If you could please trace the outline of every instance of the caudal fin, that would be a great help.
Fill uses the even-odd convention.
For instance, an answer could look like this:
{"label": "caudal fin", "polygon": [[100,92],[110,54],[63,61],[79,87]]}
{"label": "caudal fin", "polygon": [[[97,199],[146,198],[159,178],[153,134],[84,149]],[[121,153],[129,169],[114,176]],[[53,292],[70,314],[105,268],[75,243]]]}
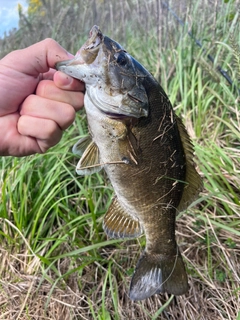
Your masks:
{"label": "caudal fin", "polygon": [[179,252],[177,256],[171,256],[156,254],[150,254],[144,251],[139,260],[134,274],[131,281],[130,290],[129,295],[131,300],[142,300],[147,298],[157,293],[161,293],[165,292],[176,295],[182,295],[188,291],[188,281],[187,276],[182,258],[180,252]]}

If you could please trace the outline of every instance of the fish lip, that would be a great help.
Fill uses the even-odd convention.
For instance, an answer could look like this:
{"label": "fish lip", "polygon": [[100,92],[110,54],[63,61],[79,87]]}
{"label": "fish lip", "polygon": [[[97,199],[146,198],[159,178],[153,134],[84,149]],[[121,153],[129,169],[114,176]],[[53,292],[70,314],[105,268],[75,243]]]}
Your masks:
{"label": "fish lip", "polygon": [[68,62],[72,61],[72,58],[71,60],[67,60],[61,61],[56,63],[55,66],[56,70],[59,70],[59,68],[64,67],[65,67],[70,63]]}
{"label": "fish lip", "polygon": [[146,116],[144,115],[139,115],[137,116],[136,114],[132,113],[126,114],[128,113],[123,114],[125,113],[111,112],[109,112],[104,110],[101,108],[99,108],[100,112],[108,117],[112,119],[119,120],[137,119],[144,117]]}
{"label": "fish lip", "polygon": [[102,113],[103,113],[109,117],[109,118],[117,120],[124,120],[132,118],[134,118],[134,117],[130,115],[118,114],[109,112],[105,112],[102,110],[101,109]]}
{"label": "fish lip", "polygon": [[99,109],[101,112],[107,116],[112,119],[117,119],[121,120],[128,119],[132,118],[137,119],[144,117],[146,117],[146,115],[142,115],[142,114],[137,115],[133,113],[128,113],[130,114],[124,113],[126,114],[122,113],[117,113],[105,111],[103,109]]}
{"label": "fish lip", "polygon": [[73,59],[60,61],[55,64],[56,71],[57,70],[59,70],[65,72],[62,70],[65,70],[65,66],[67,69],[67,67],[72,66],[83,65],[85,64],[86,66],[86,63],[82,58],[80,55],[81,54],[76,54],[76,55]]}

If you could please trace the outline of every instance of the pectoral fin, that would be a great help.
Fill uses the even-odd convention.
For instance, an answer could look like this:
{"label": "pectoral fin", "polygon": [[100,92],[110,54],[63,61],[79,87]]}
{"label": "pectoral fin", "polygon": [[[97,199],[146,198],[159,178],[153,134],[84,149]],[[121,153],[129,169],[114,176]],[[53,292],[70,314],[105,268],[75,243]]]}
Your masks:
{"label": "pectoral fin", "polygon": [[99,172],[102,168],[103,167],[100,163],[99,150],[97,146],[92,140],[90,136],[88,136],[81,139],[74,145],[72,150],[74,154],[80,155],[81,157],[80,161],[78,163],[76,168],[76,172],[80,175],[89,175],[93,173]]}
{"label": "pectoral fin", "polygon": [[141,235],[143,231],[139,221],[127,213],[118,202],[117,198],[114,198],[104,218],[103,225],[104,230],[109,237],[114,238],[133,238],[137,237]]}
{"label": "pectoral fin", "polygon": [[88,135],[88,136],[81,138],[74,146],[73,145],[72,152],[77,155],[82,156],[84,152],[87,148],[92,142],[92,138]]}

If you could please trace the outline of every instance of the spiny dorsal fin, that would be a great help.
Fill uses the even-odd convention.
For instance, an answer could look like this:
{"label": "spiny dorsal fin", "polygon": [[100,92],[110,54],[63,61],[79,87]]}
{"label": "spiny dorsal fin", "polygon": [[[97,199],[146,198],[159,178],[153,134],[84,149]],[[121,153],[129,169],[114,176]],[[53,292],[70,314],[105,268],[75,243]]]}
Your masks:
{"label": "spiny dorsal fin", "polygon": [[142,228],[139,221],[135,218],[129,215],[121,206],[118,201],[116,197],[115,197],[112,202],[107,212],[104,217],[103,226],[103,228],[107,235],[111,238],[134,238],[140,236],[143,232]]}
{"label": "spiny dorsal fin", "polygon": [[194,200],[197,197],[203,186],[201,177],[200,176],[197,172],[195,168],[195,165],[193,160],[194,156],[194,150],[189,136],[180,118],[176,117],[178,129],[179,131],[183,147],[186,159],[186,176],[185,180],[187,183],[184,189],[182,197],[177,209],[178,213],[186,209]]}
{"label": "spiny dorsal fin", "polygon": [[74,154],[80,155],[81,157],[80,161],[78,163],[76,168],[76,172],[80,175],[87,175],[98,172],[102,169],[102,165],[100,165],[99,150],[97,146],[92,140],[90,136],[89,136],[82,138],[74,145],[72,150]]}

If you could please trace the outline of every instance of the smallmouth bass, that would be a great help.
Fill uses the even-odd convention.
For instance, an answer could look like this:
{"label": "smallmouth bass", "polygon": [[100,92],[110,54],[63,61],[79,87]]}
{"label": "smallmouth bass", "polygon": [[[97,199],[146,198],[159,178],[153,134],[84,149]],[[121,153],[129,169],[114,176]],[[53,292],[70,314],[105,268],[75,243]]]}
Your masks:
{"label": "smallmouth bass", "polygon": [[84,101],[89,127],[89,136],[79,140],[73,148],[73,152],[81,157],[76,169],[77,173],[81,175],[91,174],[104,168],[110,180],[115,192],[115,196],[104,218],[103,227],[107,235],[112,238],[135,238],[145,233],[146,239],[146,247],[139,260],[131,281],[129,296],[133,300],[143,300],[154,294],[166,292],[176,295],[182,295],[188,291],[188,280],[183,261],[175,239],[175,226],[176,214],[185,209],[195,199],[202,187],[202,181],[195,168],[193,160],[193,148],[185,128],[181,121],[175,114],[167,96],[155,78],[119,44],[103,34],[98,27],[94,26],[90,32],[89,38],[77,53],[74,59],[57,63],[56,68],[61,71],[73,77],[85,82],[86,90]]}

